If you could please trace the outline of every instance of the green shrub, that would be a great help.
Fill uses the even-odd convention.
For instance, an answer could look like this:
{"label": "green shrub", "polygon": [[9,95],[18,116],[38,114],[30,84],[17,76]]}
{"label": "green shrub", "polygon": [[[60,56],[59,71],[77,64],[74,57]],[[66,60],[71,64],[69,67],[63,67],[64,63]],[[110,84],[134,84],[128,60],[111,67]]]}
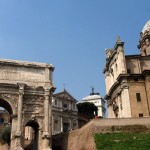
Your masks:
{"label": "green shrub", "polygon": [[10,141],[11,131],[11,126],[6,126],[2,131],[1,137],[3,141],[9,145],[10,145]]}

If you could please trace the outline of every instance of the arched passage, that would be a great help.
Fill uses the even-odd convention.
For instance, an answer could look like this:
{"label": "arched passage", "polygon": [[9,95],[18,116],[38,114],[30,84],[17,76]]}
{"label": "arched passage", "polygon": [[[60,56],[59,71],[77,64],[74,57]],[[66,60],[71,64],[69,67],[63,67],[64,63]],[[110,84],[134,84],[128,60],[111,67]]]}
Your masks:
{"label": "arched passage", "polygon": [[2,107],[7,110],[10,114],[13,114],[13,111],[11,106],[6,100],[0,99],[0,107]]}
{"label": "arched passage", "polygon": [[9,145],[11,141],[10,142],[11,137],[11,135],[10,131],[8,131],[8,127],[10,130],[12,121],[11,116],[12,113],[13,115],[13,111],[11,105],[6,100],[2,99],[0,99],[0,135],[3,131],[4,129],[6,132],[6,127],[7,129],[7,136],[8,136],[9,134],[10,133],[10,136],[10,137],[8,137],[7,138],[7,141],[5,141],[6,139],[5,137],[6,135],[1,136],[0,142],[4,143],[6,142],[9,146],[11,145]]}
{"label": "arched passage", "polygon": [[32,120],[30,120],[26,123],[25,128],[25,150],[31,150],[35,149],[33,150],[38,150],[38,144],[39,132],[38,134],[39,125],[36,121]]}
{"label": "arched passage", "polygon": [[2,123],[9,123],[9,125],[12,121],[10,116],[13,114],[13,111],[11,106],[6,100],[0,99],[0,111],[1,109],[0,116],[0,123],[2,120]]}

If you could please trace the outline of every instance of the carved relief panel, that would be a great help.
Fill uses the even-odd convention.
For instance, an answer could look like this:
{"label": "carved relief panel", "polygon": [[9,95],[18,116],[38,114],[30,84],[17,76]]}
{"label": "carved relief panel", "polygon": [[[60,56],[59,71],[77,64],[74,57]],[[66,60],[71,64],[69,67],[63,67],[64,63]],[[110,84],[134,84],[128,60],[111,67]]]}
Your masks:
{"label": "carved relief panel", "polygon": [[25,95],[24,97],[23,108],[24,112],[28,112],[29,114],[29,112],[33,114],[43,114],[44,108],[44,104],[43,106],[44,100],[44,96],[34,95]]}

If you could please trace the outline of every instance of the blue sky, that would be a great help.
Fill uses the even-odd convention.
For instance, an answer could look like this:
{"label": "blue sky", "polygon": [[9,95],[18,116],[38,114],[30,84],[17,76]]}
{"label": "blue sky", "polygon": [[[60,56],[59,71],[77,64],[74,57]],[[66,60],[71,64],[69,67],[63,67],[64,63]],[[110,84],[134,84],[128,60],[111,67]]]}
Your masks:
{"label": "blue sky", "polygon": [[94,86],[96,92],[100,92],[101,96],[105,96],[105,84],[104,77],[102,72],[105,64],[105,48],[113,48],[115,43],[116,37],[120,36],[122,41],[125,42],[125,54],[137,54],[140,52],[137,48],[140,33],[144,25],[150,18],[150,1],[148,0],[96,0],[0,0],[0,58],[7,59],[42,62],[53,64],[55,68],[54,75],[54,83],[57,88],[56,92],[59,92],[63,90],[63,84],[65,84],[66,90],[78,100],[80,100],[89,94],[91,90],[90,86]]}

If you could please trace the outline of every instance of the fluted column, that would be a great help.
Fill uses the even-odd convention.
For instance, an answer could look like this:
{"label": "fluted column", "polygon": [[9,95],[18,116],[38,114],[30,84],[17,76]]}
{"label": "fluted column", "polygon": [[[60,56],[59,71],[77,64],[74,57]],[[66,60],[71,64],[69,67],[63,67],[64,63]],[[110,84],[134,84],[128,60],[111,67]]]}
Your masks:
{"label": "fluted column", "polygon": [[45,92],[44,107],[44,119],[43,134],[43,141],[44,139],[43,143],[44,142],[43,146],[43,150],[51,150],[51,146],[50,145],[51,141],[50,137],[51,139],[51,129],[50,131],[51,127],[51,121],[50,123],[51,119],[51,114],[52,116],[51,112],[52,106],[50,105],[51,103],[51,98],[50,100],[51,96],[51,93],[49,88],[47,88],[46,90],[45,88]]}
{"label": "fluted column", "polygon": [[63,132],[63,119],[61,115],[61,132]]}
{"label": "fluted column", "polygon": [[49,123],[50,114],[49,116],[50,105],[49,107],[50,103],[49,105],[50,97],[50,93],[49,89],[46,89],[45,92],[44,108],[44,131],[46,135],[49,135],[49,127],[50,121]]}
{"label": "fluted column", "polygon": [[70,130],[72,130],[72,118],[70,116]]}
{"label": "fluted column", "polygon": [[118,96],[118,101],[119,113],[119,118],[122,118],[122,103],[121,94],[119,92],[118,94],[117,98]]}
{"label": "fluted column", "polygon": [[24,90],[25,84],[21,83],[18,83],[19,88],[19,92],[18,105],[17,121],[17,130],[15,135],[16,137],[16,150],[23,150],[23,148],[21,146],[21,140],[22,132],[21,134],[22,130],[21,128],[22,124],[22,113],[23,99]]}
{"label": "fluted column", "polygon": [[145,78],[145,87],[146,95],[147,103],[147,107],[148,113],[146,114],[150,116],[150,91],[149,93],[150,89],[150,78],[148,74]]}

